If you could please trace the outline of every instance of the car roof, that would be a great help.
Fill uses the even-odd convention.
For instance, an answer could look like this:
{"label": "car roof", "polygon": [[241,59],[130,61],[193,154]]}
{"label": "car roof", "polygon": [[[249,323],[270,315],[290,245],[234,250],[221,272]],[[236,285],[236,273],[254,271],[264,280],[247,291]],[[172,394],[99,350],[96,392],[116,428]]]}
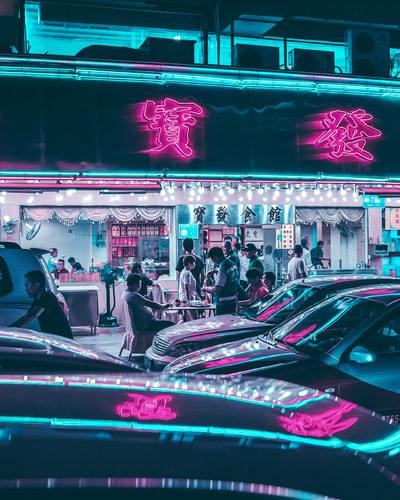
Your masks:
{"label": "car roof", "polygon": [[[216,377],[167,376],[155,374],[109,375],[89,375],[29,375],[0,375],[0,397],[2,404],[0,419],[6,449],[0,456],[0,478],[18,478],[18,488],[24,478],[82,477],[82,469],[90,477],[195,477],[241,481],[251,478],[251,482],[291,485],[303,484],[308,491],[326,491],[326,480],[336,487],[337,481],[331,481],[332,465],[342,479],[341,494],[357,476],[361,486],[385,482],[384,486],[400,484],[400,466],[394,456],[400,442],[399,429],[354,404],[343,401],[326,393],[273,379],[223,379]],[[308,473],[310,465],[321,472],[314,477]]]}
{"label": "car roof", "polygon": [[[247,426],[253,435],[261,437],[267,432],[274,433],[282,439],[282,432],[289,441],[306,443],[307,439],[299,439],[295,432],[291,432],[281,418],[297,412],[311,416],[339,412],[347,423],[336,437],[352,443],[351,447],[366,446],[373,439],[393,432],[383,419],[374,417],[370,412],[352,403],[347,403],[318,390],[274,379],[221,379],[215,376],[199,377],[189,375],[176,377],[152,373],[108,375],[0,375],[0,396],[3,414],[35,419],[54,418],[58,419],[69,418],[100,427],[124,430],[132,427],[132,421],[137,429],[147,429],[146,422],[158,423],[161,431],[163,426],[192,425],[207,429],[211,426],[229,428],[232,434],[239,433]],[[318,437],[328,444],[332,438],[332,433],[319,433]],[[159,404],[152,408],[150,403],[158,400]],[[12,398],[6,397],[10,390],[14,393]],[[142,414],[139,410],[141,398],[143,402]]]}
{"label": "car roof", "polygon": [[74,360],[90,362],[99,364],[104,363],[119,365],[121,369],[131,364],[122,359],[113,356],[100,350],[94,349],[70,339],[55,335],[47,334],[27,329],[8,327],[0,327],[0,365],[2,357],[7,356],[7,360],[14,354],[17,358],[22,358],[26,355],[29,360],[49,358],[55,358],[59,359],[61,363]]}
{"label": "car roof", "polygon": [[388,277],[389,276],[361,275],[353,274],[355,275],[344,274],[342,275],[338,274],[331,276],[311,277],[296,281],[295,283],[304,283],[304,285],[317,288],[346,288],[346,285],[358,283],[360,286],[377,283],[387,283],[400,284],[400,278]]}
{"label": "car roof", "polygon": [[394,303],[400,300],[400,285],[381,284],[383,285],[378,285],[362,287],[352,290],[345,292],[341,295],[351,296],[374,301],[387,305]]}

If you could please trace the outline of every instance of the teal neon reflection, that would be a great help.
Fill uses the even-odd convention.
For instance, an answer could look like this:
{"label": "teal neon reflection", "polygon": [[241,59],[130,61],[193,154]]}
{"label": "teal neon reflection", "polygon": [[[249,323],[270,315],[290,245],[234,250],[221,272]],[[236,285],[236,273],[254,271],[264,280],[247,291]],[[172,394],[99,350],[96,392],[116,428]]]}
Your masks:
{"label": "teal neon reflection", "polygon": [[335,437],[325,440],[309,437],[305,437],[279,432],[273,432],[242,428],[184,425],[161,424],[157,423],[126,422],[111,420],[83,419],[70,419],[6,416],[0,416],[0,423],[7,424],[36,425],[43,425],[58,428],[88,428],[93,429],[104,428],[120,430],[164,432],[177,433],[204,434],[215,436],[232,437],[236,438],[243,437],[258,439],[275,440],[327,448],[338,449],[343,448],[355,451],[373,454],[378,453],[389,452],[399,446],[400,440],[400,430],[395,432],[388,437],[367,443],[360,444],[348,441]]}

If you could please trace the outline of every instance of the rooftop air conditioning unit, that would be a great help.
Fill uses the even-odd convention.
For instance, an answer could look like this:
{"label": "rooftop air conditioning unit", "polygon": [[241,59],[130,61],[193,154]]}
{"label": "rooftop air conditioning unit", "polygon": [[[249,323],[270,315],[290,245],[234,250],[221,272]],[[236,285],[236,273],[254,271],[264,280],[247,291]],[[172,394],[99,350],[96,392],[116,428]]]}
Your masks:
{"label": "rooftop air conditioning unit", "polygon": [[345,32],[346,62],[346,69],[348,73],[361,76],[386,77],[390,77],[390,39],[389,32],[370,30],[352,29]]}
{"label": "rooftop air conditioning unit", "polygon": [[76,55],[77,58],[92,59],[122,61],[147,61],[147,53],[139,49],[133,49],[128,47],[120,46],[94,45],[91,45],[80,50]]}
{"label": "rooftop air conditioning unit", "polygon": [[279,70],[279,48],[277,47],[236,44],[234,50],[234,66],[245,68]]}
{"label": "rooftop air conditioning unit", "polygon": [[289,52],[288,59],[289,68],[295,71],[313,73],[334,73],[335,69],[334,53],[330,51],[326,51],[302,49],[293,49]]}

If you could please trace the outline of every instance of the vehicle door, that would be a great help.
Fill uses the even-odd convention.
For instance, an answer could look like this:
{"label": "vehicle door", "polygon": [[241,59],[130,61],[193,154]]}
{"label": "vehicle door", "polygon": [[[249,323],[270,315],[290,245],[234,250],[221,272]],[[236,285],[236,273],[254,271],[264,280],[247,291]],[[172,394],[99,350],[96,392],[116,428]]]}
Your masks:
{"label": "vehicle door", "polygon": [[394,423],[400,423],[400,307],[396,307],[381,320],[365,332],[342,356],[338,366],[340,374],[339,396],[345,399],[375,410],[384,415]]}

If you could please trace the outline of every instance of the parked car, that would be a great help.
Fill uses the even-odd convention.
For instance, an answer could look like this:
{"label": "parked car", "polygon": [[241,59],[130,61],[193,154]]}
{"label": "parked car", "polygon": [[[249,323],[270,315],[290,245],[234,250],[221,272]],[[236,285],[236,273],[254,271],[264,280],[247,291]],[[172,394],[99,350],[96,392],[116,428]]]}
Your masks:
{"label": "parked car", "polygon": [[260,304],[258,312],[254,319],[247,319],[245,310],[241,316],[226,315],[202,319],[176,325],[165,329],[155,335],[151,347],[147,350],[145,358],[145,367],[153,369],[162,369],[169,363],[183,355],[203,348],[257,335],[268,331],[298,313],[327,298],[344,290],[372,284],[396,283],[400,285],[400,279],[365,275],[338,275],[333,277],[310,278],[293,282],[278,289],[270,300]]}
{"label": "parked car", "polygon": [[65,376],[39,375],[0,376],[1,424],[0,481],[1,495],[11,493],[14,498],[37,499],[82,498],[127,498],[152,499],[157,498],[232,499],[263,494],[275,498],[346,498],[350,499],[395,498],[399,496],[400,475],[399,456],[400,430],[356,405],[315,390],[272,379],[222,380],[216,378],[168,377],[133,375],[126,378],[120,375]]}
{"label": "parked car", "polygon": [[[18,244],[9,242],[0,242],[0,325],[8,326],[24,315],[31,306],[32,300],[26,293],[24,285],[24,277],[27,272],[34,270],[41,270],[45,274],[46,280],[46,289],[55,294],[65,313],[68,314],[68,309],[64,297],[58,291],[52,276],[49,272],[43,257],[49,251],[40,249],[22,249]],[[37,320],[28,325],[35,330],[41,331]]]}
{"label": "parked car", "polygon": [[106,353],[102,351],[85,346],[75,341],[60,336],[41,333],[25,329],[0,327],[0,374],[9,373],[64,373],[71,372],[75,373],[90,372],[128,372],[143,371],[137,365]]}
{"label": "parked car", "polygon": [[377,411],[395,423],[400,423],[400,286],[386,286],[382,285],[349,291],[328,299],[301,313],[266,334],[253,338],[204,349],[181,358],[170,364],[165,371],[170,374],[184,372],[205,374],[250,375],[273,377],[314,387]]}

